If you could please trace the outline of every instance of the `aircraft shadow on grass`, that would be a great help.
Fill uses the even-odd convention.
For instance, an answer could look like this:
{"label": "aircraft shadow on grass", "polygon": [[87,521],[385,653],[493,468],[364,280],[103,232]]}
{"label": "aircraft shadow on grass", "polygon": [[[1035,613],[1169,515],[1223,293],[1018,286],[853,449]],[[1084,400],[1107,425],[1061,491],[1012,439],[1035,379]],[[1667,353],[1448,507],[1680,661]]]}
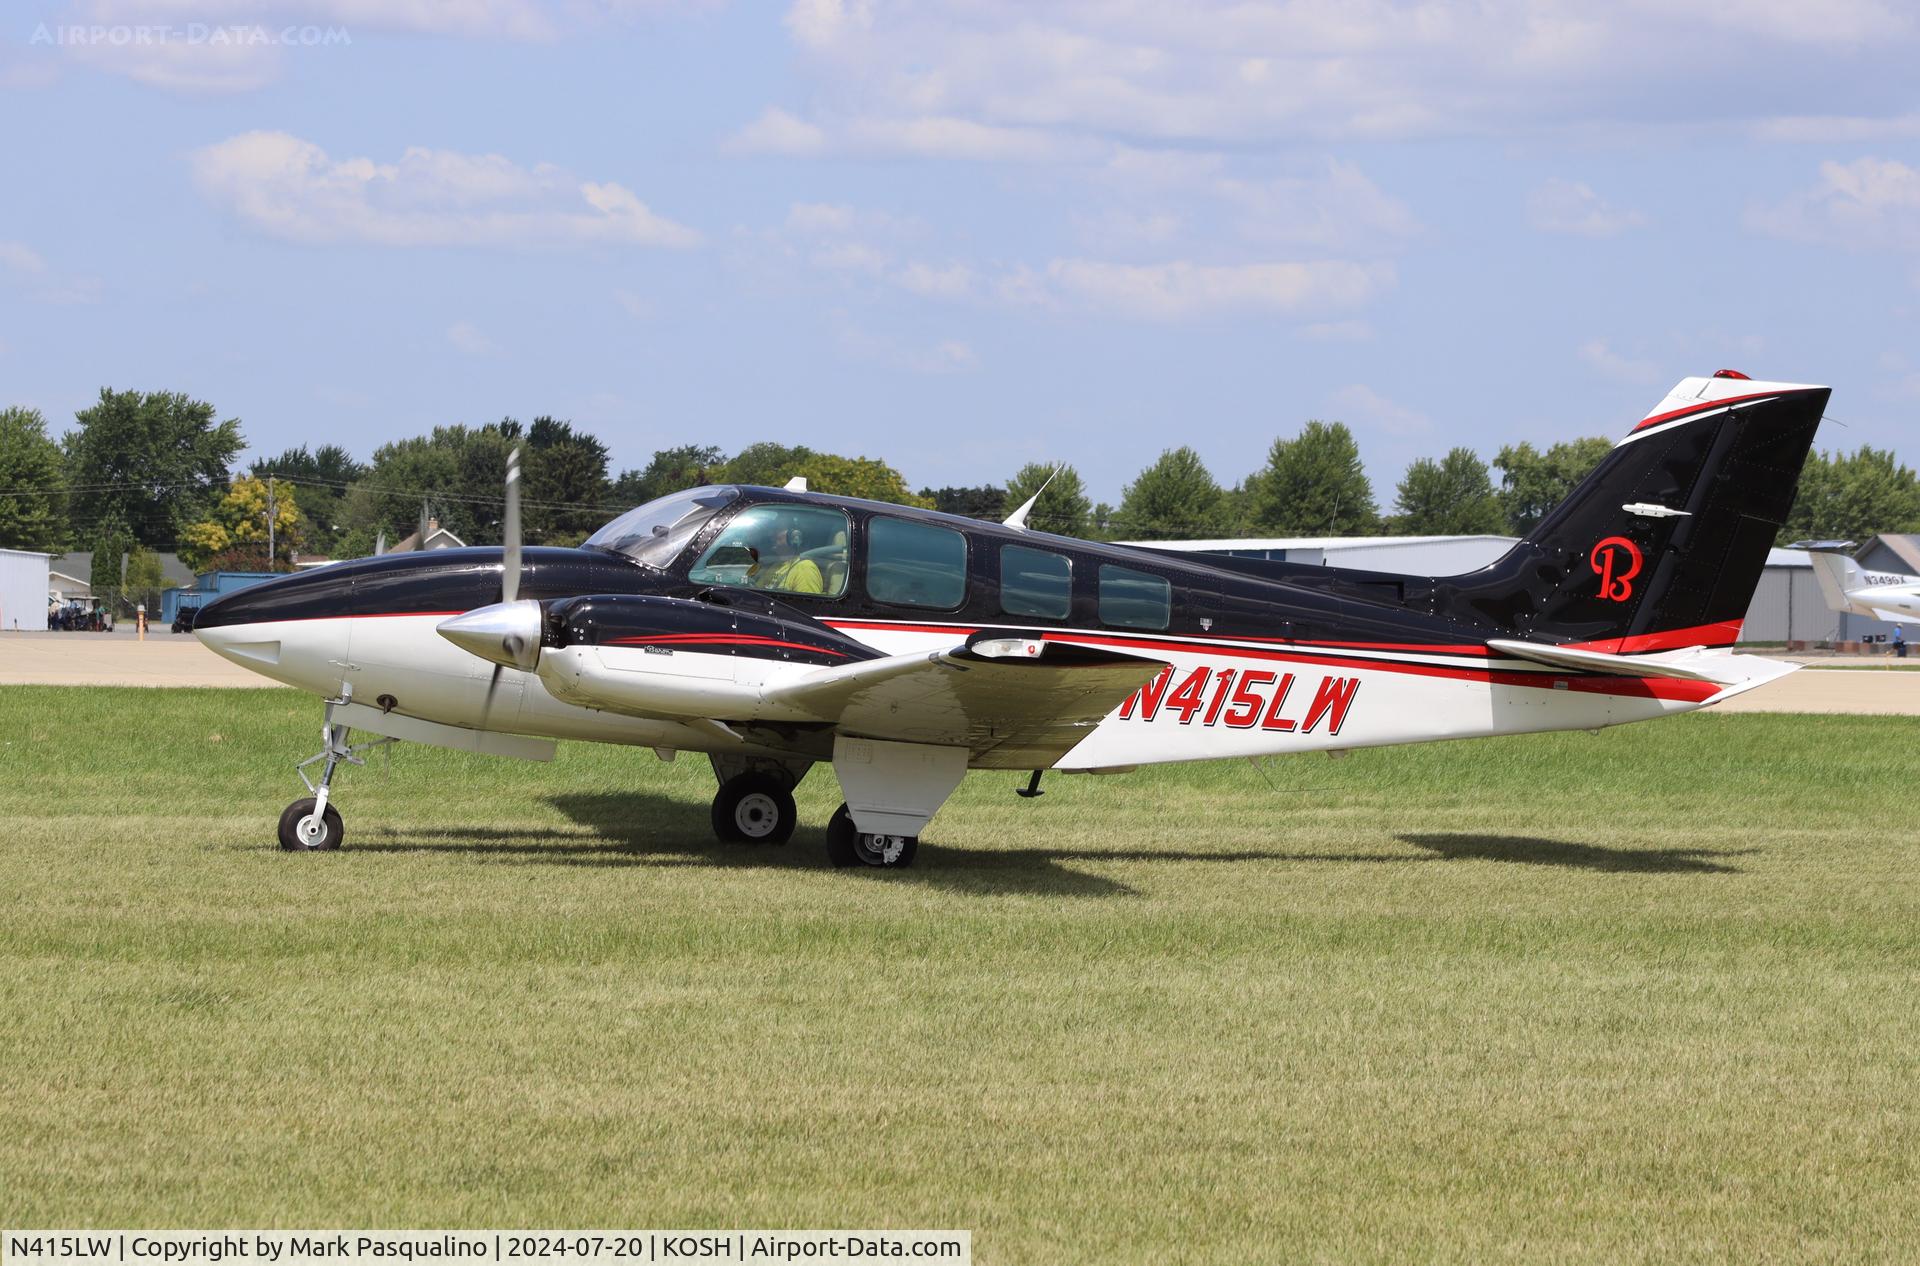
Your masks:
{"label": "aircraft shadow on grass", "polygon": [[1434,860],[1486,860],[1624,873],[1740,873],[1739,868],[1712,859],[1752,854],[1758,849],[1718,850],[1694,848],[1666,849],[1619,849],[1533,837],[1496,835],[1465,832],[1400,834],[1398,840],[1439,854]]}
{"label": "aircraft shadow on grass", "polygon": [[[617,868],[695,866],[797,870],[826,867],[824,829],[802,827],[785,846],[716,842],[705,807],[646,793],[555,795],[547,802],[589,833],[542,834],[538,829],[460,828],[443,833],[389,831],[347,840],[347,848],[362,852],[441,852],[523,863]],[[1080,872],[1064,865],[1082,854],[1036,850],[968,850],[923,842],[915,868],[871,875],[888,883],[908,882],[964,892],[1038,894],[1092,897],[1130,895],[1136,890],[1110,879]]]}
{"label": "aircraft shadow on grass", "polygon": [[[1462,832],[1400,834],[1399,841],[1427,851],[1421,857],[1395,853],[1317,853],[1269,849],[965,849],[925,841],[914,869],[885,875],[886,882],[911,882],[960,892],[1040,894],[1095,897],[1136,895],[1136,888],[1072,868],[1075,862],[1320,862],[1397,864],[1481,860],[1619,873],[1738,873],[1738,868],[1716,860],[1757,850],[1621,849],[1542,838]],[[349,847],[362,852],[440,852],[526,864],[610,867],[707,866],[797,870],[825,866],[823,830],[803,827],[786,847],[723,843],[713,839],[706,809],[669,797],[635,792],[555,795],[547,801],[586,833],[543,834],[537,830],[466,827],[444,833],[389,831],[349,841]]]}

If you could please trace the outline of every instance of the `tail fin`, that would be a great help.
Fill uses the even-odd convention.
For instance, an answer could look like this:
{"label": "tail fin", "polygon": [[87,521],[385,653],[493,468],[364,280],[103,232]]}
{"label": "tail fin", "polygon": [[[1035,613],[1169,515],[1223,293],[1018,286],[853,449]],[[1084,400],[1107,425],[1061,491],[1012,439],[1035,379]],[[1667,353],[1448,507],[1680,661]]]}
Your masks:
{"label": "tail fin", "polygon": [[1836,612],[1847,612],[1853,604],[1848,591],[1865,586],[1864,574],[1858,563],[1848,554],[1841,551],[1852,542],[1811,542],[1805,546],[1823,597],[1830,609]]}
{"label": "tail fin", "polygon": [[1460,601],[1517,637],[1617,654],[1698,645],[1730,645],[1736,640],[1777,532],[1793,504],[1798,478],[1831,392],[1825,387],[1753,381],[1724,371],[1712,378],[1686,378],[1618,444],[1581,485],[1506,556],[1481,573],[1460,577]]}

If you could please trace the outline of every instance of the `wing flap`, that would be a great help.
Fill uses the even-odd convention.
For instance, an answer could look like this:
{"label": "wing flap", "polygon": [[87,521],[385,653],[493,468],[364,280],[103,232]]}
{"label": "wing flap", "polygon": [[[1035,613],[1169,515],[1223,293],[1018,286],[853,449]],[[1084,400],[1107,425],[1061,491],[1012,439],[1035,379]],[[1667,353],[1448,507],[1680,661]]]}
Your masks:
{"label": "wing flap", "polygon": [[876,739],[967,747],[975,764],[1006,768],[1044,768],[1052,765],[1127,697],[1158,674],[1164,662],[1033,637],[976,635],[967,645],[822,668],[765,690],[762,701],[771,714],[830,723],[839,734]]}

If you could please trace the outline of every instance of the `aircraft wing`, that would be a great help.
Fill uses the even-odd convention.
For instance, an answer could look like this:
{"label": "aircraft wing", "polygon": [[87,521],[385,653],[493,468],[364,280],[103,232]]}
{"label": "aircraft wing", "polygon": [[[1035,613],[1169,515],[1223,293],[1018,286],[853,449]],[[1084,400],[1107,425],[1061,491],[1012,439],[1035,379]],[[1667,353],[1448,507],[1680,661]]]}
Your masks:
{"label": "aircraft wing", "polygon": [[994,766],[1006,768],[1047,768],[1074,747],[1110,712],[1164,667],[1164,661],[1033,637],[976,635],[967,644],[935,652],[919,652],[824,668],[765,689],[761,702],[769,712],[830,723],[841,734],[885,740],[967,747],[976,762],[991,752]]}
{"label": "aircraft wing", "polygon": [[1793,662],[1695,647],[1649,654],[1621,655],[1511,639],[1491,639],[1486,643],[1490,650],[1554,667],[1632,677],[1658,677],[1705,682],[1725,687],[1708,702],[1723,700],[1797,670],[1801,665]]}

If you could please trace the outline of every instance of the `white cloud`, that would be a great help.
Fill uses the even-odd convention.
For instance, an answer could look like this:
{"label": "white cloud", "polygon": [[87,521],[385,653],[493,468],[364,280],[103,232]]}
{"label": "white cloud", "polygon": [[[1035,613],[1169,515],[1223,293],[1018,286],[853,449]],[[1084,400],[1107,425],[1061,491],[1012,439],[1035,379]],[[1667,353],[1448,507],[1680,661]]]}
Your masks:
{"label": "white cloud", "polygon": [[1920,251],[1920,170],[1896,160],[1867,157],[1848,163],[1831,161],[1820,164],[1817,184],[1772,207],[1756,207],[1748,213],[1749,227],[1774,236],[1846,246]]}
{"label": "white cloud", "polygon": [[769,107],[759,117],[736,132],[727,142],[727,148],[738,152],[807,155],[819,153],[826,148],[826,135],[822,128],[801,119],[779,108]]}
{"label": "white cloud", "polygon": [[61,305],[78,305],[99,302],[105,286],[98,277],[63,276],[55,272],[38,252],[18,241],[0,241],[0,279],[39,301]]}
{"label": "white cloud", "polygon": [[951,263],[941,268],[914,260],[895,272],[891,279],[898,285],[911,292],[931,297],[953,299],[962,298],[972,293],[975,278],[971,268],[961,263]]}
{"label": "white cloud", "polygon": [[1428,416],[1389,399],[1365,384],[1354,384],[1333,392],[1328,399],[1332,409],[1340,420],[1376,428],[1390,435],[1401,437],[1417,436],[1431,430],[1432,424]]}
{"label": "white cloud", "polygon": [[0,266],[17,275],[40,275],[46,271],[45,260],[36,252],[24,244],[16,241],[0,241]]}
{"label": "white cloud", "polygon": [[1356,245],[1392,243],[1418,234],[1420,225],[1406,204],[1380,190],[1356,165],[1329,159],[1320,173],[1311,177],[1251,182],[1229,179],[1218,182],[1217,191],[1239,210],[1241,236],[1256,242],[1284,242],[1334,248]]}
{"label": "white cloud", "polygon": [[1631,358],[1614,351],[1605,339],[1595,338],[1583,344],[1578,350],[1579,358],[1604,375],[1624,382],[1640,384],[1655,382],[1659,376],[1659,368],[1650,361]]}
{"label": "white cloud", "polygon": [[1920,114],[1910,113],[1898,116],[1866,117],[1824,115],[1781,117],[1763,120],[1754,126],[1753,135],[1760,140],[1794,143],[1852,143],[1888,140],[1920,140]]}
{"label": "white cloud", "polygon": [[474,357],[489,357],[499,354],[500,348],[477,327],[466,321],[459,321],[446,331],[447,341],[462,354]]}
{"label": "white cloud", "polygon": [[1601,238],[1616,236],[1647,224],[1647,218],[1638,211],[1614,207],[1606,202],[1587,184],[1552,178],[1529,193],[1527,203],[1529,224],[1538,231]]}
{"label": "white cloud", "polygon": [[1150,264],[1131,264],[1085,259],[1055,259],[1039,271],[1019,269],[1001,280],[1000,295],[1010,302],[1073,302],[1116,314],[1160,320],[1177,320],[1233,312],[1291,313],[1360,306],[1394,282],[1391,265],[1334,260],[1232,264],[1203,264],[1184,260]]}
{"label": "white cloud", "polygon": [[1044,162],[1074,157],[1092,157],[1106,147],[1040,129],[1002,126],[954,116],[926,115],[859,117],[824,116],[816,120],[803,119],[778,107],[771,107],[727,139],[726,148],[736,152],[808,156],[828,153],[878,157],[914,157],[984,161]]}
{"label": "white cloud", "polygon": [[[1464,133],[1517,134],[1611,124],[1725,123],[1810,113],[1842,91],[1866,105],[1899,99],[1916,32],[1915,13],[1899,0],[1749,0],[1625,0],[1609,6],[1509,0],[1459,4],[1436,0],[1192,0],[1175,6],[1104,0],[1038,6],[1013,0],[936,0],[885,6],[860,0],[796,0],[786,23],[810,83],[813,124],[832,134],[835,120],[892,121],[938,119],[1042,137],[1050,148],[1081,140],[1238,144],[1321,138],[1385,138]],[[1739,56],[1703,57],[1700,50],[1738,47]]]}
{"label": "white cloud", "polygon": [[848,232],[855,228],[857,219],[855,209],[846,204],[796,203],[790,207],[786,222],[787,229],[797,233],[812,235]]}
{"label": "white cloud", "polygon": [[893,368],[921,374],[951,374],[971,371],[978,367],[978,357],[971,345],[959,339],[945,339],[930,345],[917,344],[886,335],[874,334],[843,321],[835,334],[842,353],[853,359],[875,362]]}
{"label": "white cloud", "polygon": [[700,241],[696,231],[656,215],[629,190],[617,184],[581,182],[548,163],[525,169],[502,157],[415,148],[405,151],[397,163],[380,164],[368,158],[331,159],[319,146],[283,132],[249,132],[194,152],[190,157],[196,182],[203,194],[261,233],[293,241],[315,243],[348,241],[397,246],[550,246],[605,244],[687,247]]}
{"label": "white cloud", "polygon": [[1371,340],[1375,333],[1372,325],[1364,320],[1349,320],[1315,323],[1301,327],[1298,332],[1303,337],[1317,341],[1330,342],[1362,342]]}

